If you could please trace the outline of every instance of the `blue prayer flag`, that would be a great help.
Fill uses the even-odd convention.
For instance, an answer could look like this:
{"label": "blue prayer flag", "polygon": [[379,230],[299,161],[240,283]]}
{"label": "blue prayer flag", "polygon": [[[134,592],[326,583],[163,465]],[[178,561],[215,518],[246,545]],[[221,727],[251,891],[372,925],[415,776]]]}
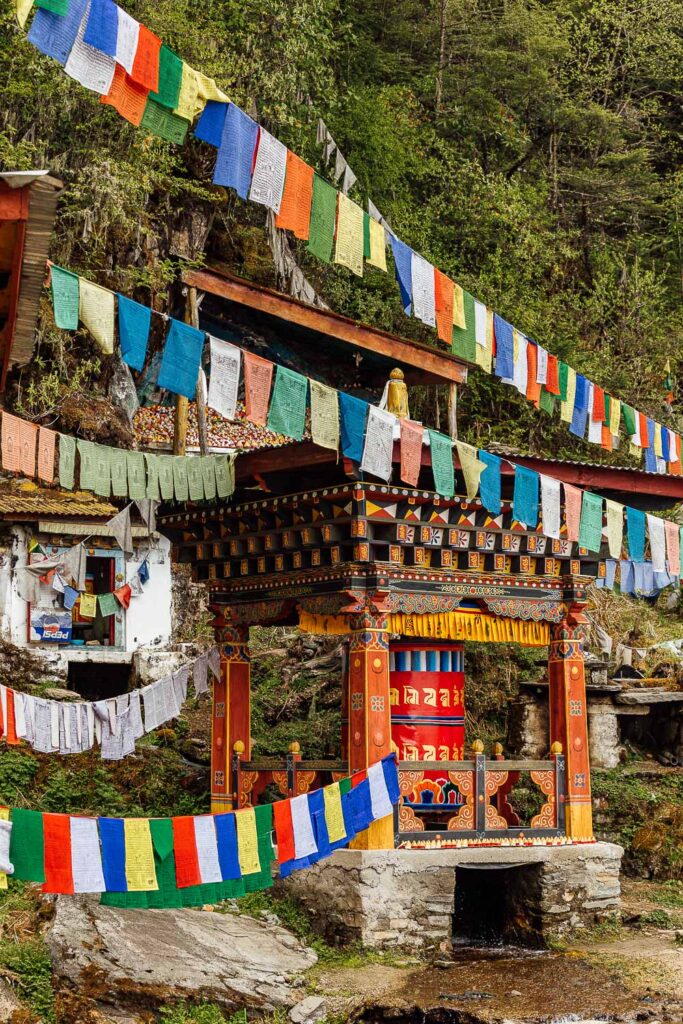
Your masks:
{"label": "blue prayer flag", "polygon": [[209,100],[204,109],[194,130],[195,137],[212,145],[216,148],[220,148],[228,104],[223,101]]}
{"label": "blue prayer flag", "polygon": [[356,833],[365,831],[375,819],[373,814],[369,781],[365,779],[357,785],[351,788],[346,795],[342,797],[342,801],[347,801]]}
{"label": "blue prayer flag", "polygon": [[632,560],[620,560],[620,590],[622,594],[634,594],[635,575],[634,570],[634,564]]}
{"label": "blue prayer flag", "polygon": [[102,858],[102,863],[106,892],[127,892],[126,868],[124,820],[120,818],[100,818],[98,819]]}
{"label": "blue prayer flag", "polygon": [[479,449],[478,455],[479,459],[486,464],[486,468],[482,472],[480,479],[480,486],[479,495],[483,505],[494,516],[501,514],[501,459],[497,456]]}
{"label": "blue prayer flag", "polygon": [[614,559],[606,559],[606,573],[604,581],[605,587],[613,591],[614,587],[617,565],[617,561]]}
{"label": "blue prayer flag", "polygon": [[570,424],[569,431],[575,435],[582,438],[585,436],[588,414],[589,383],[583,375],[577,373],[576,378],[576,387],[572,420]]}
{"label": "blue prayer flag", "polygon": [[221,876],[223,881],[242,878],[239,860],[235,818],[233,813],[216,814],[214,818],[216,833],[219,863],[221,871]]}
{"label": "blue prayer flag", "polygon": [[394,235],[389,234],[395,268],[396,278],[399,286],[402,304],[405,312],[410,316],[412,305],[412,249]]}
{"label": "blue prayer flag", "polygon": [[538,523],[539,507],[539,474],[532,470],[516,464],[515,471],[513,502],[513,518],[531,528],[536,528]]}
{"label": "blue prayer flag", "polygon": [[627,525],[628,547],[629,554],[631,562],[635,560],[640,561],[644,560],[645,542],[645,515],[642,511],[627,506],[626,510],[627,516]]}
{"label": "blue prayer flag", "polygon": [[126,364],[136,370],[142,371],[145,362],[150,329],[152,312],[150,308],[118,294],[118,324],[121,349],[121,357]]}
{"label": "blue prayer flag", "polygon": [[670,450],[668,429],[662,426],[659,426],[661,440],[662,454],[664,461],[668,463],[670,460]]}
{"label": "blue prayer flag", "polygon": [[[650,417],[646,417],[647,429],[647,446],[645,449],[645,468],[647,472],[657,473],[657,457],[654,450],[655,427],[655,423]],[[640,439],[644,441],[646,439]]]}
{"label": "blue prayer flag", "polygon": [[343,455],[359,463],[362,461],[364,445],[365,426],[368,407],[368,403],[362,400],[343,392],[339,392],[339,401],[341,436],[341,446]]}
{"label": "blue prayer flag", "polygon": [[67,610],[72,610],[80,595],[79,591],[68,585],[65,585],[63,598],[64,608]]}
{"label": "blue prayer flag", "polygon": [[166,340],[157,381],[157,386],[193,400],[196,392],[197,380],[205,337],[204,333],[173,318]]}
{"label": "blue prayer flag", "polygon": [[65,65],[75,42],[81,22],[87,6],[87,0],[71,0],[67,15],[57,15],[52,12],[42,8],[37,9],[28,34],[28,40],[44,54],[57,60],[61,65]]}
{"label": "blue prayer flag", "polygon": [[114,0],[91,0],[90,11],[84,35],[84,42],[103,53],[112,57],[116,57],[118,34],[118,8]]}
{"label": "blue prayer flag", "polygon": [[400,789],[399,784],[397,759],[395,754],[390,754],[382,759],[382,766],[385,782],[390,800],[394,805],[398,803],[400,798]]}
{"label": "blue prayer flag", "polygon": [[235,104],[229,103],[225,113],[223,127],[213,180],[214,184],[233,188],[241,198],[247,199],[251,183],[254,154],[258,138],[259,126]]}
{"label": "blue prayer flag", "polygon": [[145,559],[138,569],[138,576],[142,584],[147,583],[150,577],[149,566],[147,559]]}
{"label": "blue prayer flag", "polygon": [[497,314],[494,314],[494,331],[496,346],[496,354],[495,373],[500,379],[511,381],[514,376],[514,352],[513,329],[510,324]]}

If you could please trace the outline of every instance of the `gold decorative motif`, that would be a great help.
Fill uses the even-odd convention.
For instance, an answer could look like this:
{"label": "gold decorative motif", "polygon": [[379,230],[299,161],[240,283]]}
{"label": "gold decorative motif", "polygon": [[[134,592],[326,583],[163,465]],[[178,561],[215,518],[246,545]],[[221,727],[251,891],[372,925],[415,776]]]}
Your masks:
{"label": "gold decorative motif", "polygon": [[285,797],[289,797],[288,778],[288,771],[272,771],[272,778],[275,785],[277,785],[279,792]]}
{"label": "gold decorative motif", "polygon": [[412,808],[402,802],[399,807],[398,817],[399,823],[399,832],[410,833],[424,831],[424,822],[414,814]]}
{"label": "gold decorative motif", "polygon": [[308,793],[316,779],[316,771],[301,771],[299,772],[295,772],[295,782],[294,795],[297,796],[306,793]]}
{"label": "gold decorative motif", "polygon": [[530,778],[540,789],[543,794],[548,798],[537,815],[532,818],[530,825],[531,829],[540,828],[557,828],[557,822],[555,788],[555,770],[530,771]]}
{"label": "gold decorative motif", "polygon": [[474,771],[448,771],[449,779],[458,789],[465,798],[465,803],[460,809],[457,814],[448,821],[447,830],[460,831],[474,830],[475,826],[474,801],[474,795],[475,775]]}
{"label": "gold decorative motif", "polygon": [[240,808],[246,807],[251,805],[250,795],[255,784],[259,777],[259,772],[255,771],[253,772],[239,771],[239,786],[238,803]]}

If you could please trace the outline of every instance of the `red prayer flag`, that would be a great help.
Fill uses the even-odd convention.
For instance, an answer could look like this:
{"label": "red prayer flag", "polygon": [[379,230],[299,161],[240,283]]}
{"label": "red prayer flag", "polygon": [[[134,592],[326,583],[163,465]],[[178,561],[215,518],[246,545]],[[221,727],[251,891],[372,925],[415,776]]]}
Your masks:
{"label": "red prayer flag", "polygon": [[533,342],[529,341],[527,345],[527,386],[526,397],[538,408],[540,404],[541,384],[537,382],[537,373],[538,353],[537,346]]}
{"label": "red prayer flag", "polygon": [[128,609],[130,605],[132,590],[130,584],[126,584],[121,587],[113,591],[115,597],[124,609]]}
{"label": "red prayer flag", "polygon": [[274,367],[272,362],[245,351],[243,351],[246,418],[259,425],[266,425],[268,416],[269,401]]}
{"label": "red prayer flag", "polygon": [[279,864],[295,859],[295,844],[290,800],[283,800],[273,803],[273,814],[277,845],[278,859]]}
{"label": "red prayer flag", "polygon": [[44,813],[43,818],[45,882],[42,889],[45,893],[68,894],[74,894],[74,888],[71,855],[70,819],[68,815]]}
{"label": "red prayer flag", "polygon": [[424,429],[422,424],[406,419],[400,420],[401,480],[409,486],[417,487],[421,466]]}
{"label": "red prayer flag", "polygon": [[172,818],[174,842],[174,853],[176,873],[176,884],[179,889],[201,884],[201,877],[195,835],[193,816]]}
{"label": "red prayer flag", "polygon": [[673,457],[675,461],[671,461],[669,464],[669,472],[673,475],[683,475],[683,466],[681,463],[681,440],[680,435],[675,434],[675,447],[670,453]]}
{"label": "red prayer flag", "polygon": [[578,541],[579,535],[582,501],[583,493],[581,489],[569,484],[564,483],[565,507],[565,518],[567,533],[567,540],[575,542]]}
{"label": "red prayer flag", "polygon": [[308,241],[309,235],[314,171],[312,167],[295,154],[288,150],[286,160],[286,173],[282,199],[279,212],[276,217],[275,224],[277,228],[291,230],[296,237]]}
{"label": "red prayer flag", "polygon": [[111,105],[116,109],[119,114],[135,126],[140,125],[146,107],[150,89],[133,80],[121,65],[117,65],[109,93],[105,96],[101,96],[101,103]]}
{"label": "red prayer flag", "polygon": [[646,415],[640,412],[636,412],[639,418],[640,438],[640,447],[645,448],[649,447],[647,420]]}
{"label": "red prayer flag", "polygon": [[548,352],[547,378],[545,387],[547,392],[560,396],[558,362],[557,357]]}
{"label": "red prayer flag", "polygon": [[162,41],[144,25],[140,24],[138,43],[131,74],[131,78],[137,83],[152,92],[157,92],[159,84],[159,60]]}
{"label": "red prayer flag", "polygon": [[8,745],[20,745],[20,741],[16,733],[14,698],[14,691],[7,687],[7,721],[5,724],[5,737]]}
{"label": "red prayer flag", "polygon": [[594,422],[604,422],[605,416],[605,402],[603,389],[594,384],[593,387],[593,407],[591,413],[591,417]]}
{"label": "red prayer flag", "polygon": [[450,347],[452,343],[453,329],[454,283],[435,266],[434,270],[435,284],[435,304],[437,333],[440,340]]}

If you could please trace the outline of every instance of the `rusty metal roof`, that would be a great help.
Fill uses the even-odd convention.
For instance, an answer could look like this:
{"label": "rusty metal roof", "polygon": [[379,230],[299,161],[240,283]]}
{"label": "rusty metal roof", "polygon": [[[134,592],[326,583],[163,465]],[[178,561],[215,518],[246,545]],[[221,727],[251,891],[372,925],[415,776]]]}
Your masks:
{"label": "rusty metal roof", "polygon": [[34,487],[0,491],[0,517],[13,520],[24,518],[30,520],[49,517],[82,518],[107,520],[116,515],[118,509],[108,502],[97,498],[85,492],[68,492]]}

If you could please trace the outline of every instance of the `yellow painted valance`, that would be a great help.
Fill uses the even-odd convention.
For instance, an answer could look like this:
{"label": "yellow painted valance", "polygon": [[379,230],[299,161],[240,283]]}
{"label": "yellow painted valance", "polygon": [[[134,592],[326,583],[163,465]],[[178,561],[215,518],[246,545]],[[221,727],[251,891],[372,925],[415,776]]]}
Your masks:
{"label": "yellow painted valance", "polygon": [[[440,613],[412,614],[395,613],[389,615],[388,632],[408,637],[461,641],[494,642],[513,642],[532,647],[546,646],[549,642],[549,626],[547,622],[538,622],[499,617],[479,612],[456,611]],[[342,635],[350,632],[349,617],[341,615],[319,615],[301,611],[299,619],[299,628],[304,632]]]}

